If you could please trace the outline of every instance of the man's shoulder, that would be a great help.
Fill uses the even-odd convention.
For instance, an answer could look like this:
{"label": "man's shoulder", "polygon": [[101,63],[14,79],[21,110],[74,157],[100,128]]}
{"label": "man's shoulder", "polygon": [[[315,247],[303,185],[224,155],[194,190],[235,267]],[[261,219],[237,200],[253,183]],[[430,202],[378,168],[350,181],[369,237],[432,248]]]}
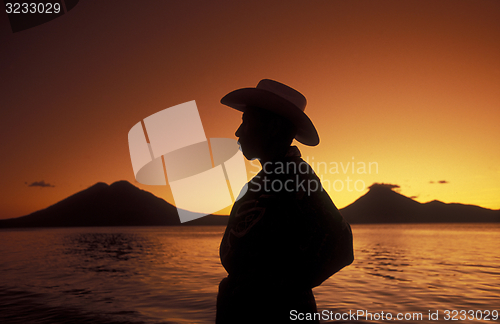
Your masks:
{"label": "man's shoulder", "polygon": [[308,163],[299,157],[292,157],[280,161],[276,161],[268,165],[264,164],[262,171],[251,179],[248,187],[249,191],[260,192],[264,194],[272,194],[289,196],[291,194],[295,194],[306,191],[321,191],[322,188],[320,180]]}

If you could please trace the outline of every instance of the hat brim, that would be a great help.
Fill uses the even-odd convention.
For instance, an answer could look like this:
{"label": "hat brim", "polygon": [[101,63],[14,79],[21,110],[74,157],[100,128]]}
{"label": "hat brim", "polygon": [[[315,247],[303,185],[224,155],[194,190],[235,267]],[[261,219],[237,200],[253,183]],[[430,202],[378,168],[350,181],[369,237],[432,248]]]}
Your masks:
{"label": "hat brim", "polygon": [[316,129],[312,122],[306,114],[296,106],[289,101],[269,91],[256,88],[244,88],[230,92],[221,99],[221,103],[235,109],[243,112],[252,107],[257,107],[266,109],[286,118],[292,122],[296,126],[297,130],[295,138],[300,143],[310,146],[315,146],[319,144],[319,137]]}

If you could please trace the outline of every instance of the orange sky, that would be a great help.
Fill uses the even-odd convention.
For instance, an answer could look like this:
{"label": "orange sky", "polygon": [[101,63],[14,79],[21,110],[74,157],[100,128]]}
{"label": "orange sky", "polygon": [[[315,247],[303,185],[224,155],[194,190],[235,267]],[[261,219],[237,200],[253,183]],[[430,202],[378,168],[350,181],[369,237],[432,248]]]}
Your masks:
{"label": "orange sky", "polygon": [[[0,191],[0,218],[17,217],[46,207],[99,181],[110,183],[123,178],[172,202],[169,187],[146,186],[135,183],[128,150],[127,133],[134,124],[157,111],[191,100],[196,100],[207,137],[233,137],[241,119],[240,113],[219,104],[220,97],[237,88],[255,86],[261,78],[276,79],[301,91],[309,99],[306,111],[317,127],[321,140],[320,146],[311,148],[298,144],[305,158],[333,166],[337,163],[339,172],[317,172],[331,183],[327,189],[339,208],[346,206],[362,195],[373,182],[400,184],[400,192],[421,202],[433,200],[471,204],[500,209],[500,12],[500,1],[424,1],[244,1],[120,1],[82,1],[70,12],[48,23],[15,34],[11,32],[6,15],[0,15],[0,116],[2,123],[0,138],[2,185]],[[375,161],[379,171],[360,175],[356,167]],[[31,183],[42,180],[54,187],[29,187]],[[347,190],[347,177],[362,190]],[[339,167],[355,161],[355,172]],[[258,170],[249,164],[250,172]]]}

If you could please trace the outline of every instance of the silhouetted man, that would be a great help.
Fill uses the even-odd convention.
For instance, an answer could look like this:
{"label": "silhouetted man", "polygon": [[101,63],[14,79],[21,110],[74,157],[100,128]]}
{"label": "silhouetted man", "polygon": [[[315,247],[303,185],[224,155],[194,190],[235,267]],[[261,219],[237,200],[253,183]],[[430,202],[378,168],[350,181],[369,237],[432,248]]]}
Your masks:
{"label": "silhouetted man", "polygon": [[220,256],[222,264],[228,273],[227,277],[220,282],[218,295],[216,323],[296,323],[298,318],[307,318],[307,313],[313,319],[310,323],[320,323],[312,290],[333,274],[353,261],[352,236],[350,228],[322,187],[319,179],[308,164],[303,160],[297,147],[291,145],[293,139],[312,147],[319,143],[319,137],[313,124],[304,112],[306,101],[305,97],[294,89],[275,81],[265,79],[260,81],[256,88],[246,88],[233,91],[222,98],[220,102],[243,112],[243,122],[236,132],[243,153],[248,160],[259,159],[263,169],[247,185],[247,191],[233,206],[220,247]]}

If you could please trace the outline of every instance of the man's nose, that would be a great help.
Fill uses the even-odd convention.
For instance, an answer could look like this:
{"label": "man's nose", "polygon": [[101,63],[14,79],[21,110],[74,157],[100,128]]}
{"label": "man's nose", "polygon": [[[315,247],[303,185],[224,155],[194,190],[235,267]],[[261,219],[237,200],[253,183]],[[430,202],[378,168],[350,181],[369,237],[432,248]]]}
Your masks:
{"label": "man's nose", "polygon": [[242,124],[240,124],[240,125],[236,131],[235,134],[238,138],[239,137],[241,136]]}

